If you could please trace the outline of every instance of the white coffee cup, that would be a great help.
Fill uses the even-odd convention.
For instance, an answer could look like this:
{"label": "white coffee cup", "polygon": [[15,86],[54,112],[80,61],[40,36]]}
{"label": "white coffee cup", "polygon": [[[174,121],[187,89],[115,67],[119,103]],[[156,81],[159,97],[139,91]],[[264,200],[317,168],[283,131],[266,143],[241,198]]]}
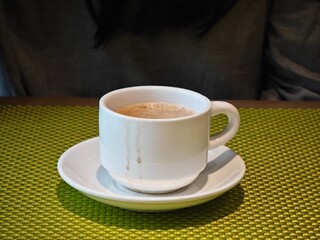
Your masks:
{"label": "white coffee cup", "polygon": [[[101,164],[115,181],[134,191],[153,193],[161,193],[173,191],[183,187],[194,181],[202,170],[206,167],[208,151],[225,143],[234,137],[238,130],[240,122],[239,114],[236,108],[227,102],[217,101],[212,102],[201,94],[185,89],[161,86],[140,86],[116,90],[108,93],[101,98],[99,104],[99,128]],[[190,109],[194,112],[191,116],[163,119],[153,119],[127,116],[116,112],[118,108],[132,104],[146,102],[167,102],[181,105]],[[229,122],[222,132],[210,137],[210,131],[211,117],[220,114],[226,114]]]}

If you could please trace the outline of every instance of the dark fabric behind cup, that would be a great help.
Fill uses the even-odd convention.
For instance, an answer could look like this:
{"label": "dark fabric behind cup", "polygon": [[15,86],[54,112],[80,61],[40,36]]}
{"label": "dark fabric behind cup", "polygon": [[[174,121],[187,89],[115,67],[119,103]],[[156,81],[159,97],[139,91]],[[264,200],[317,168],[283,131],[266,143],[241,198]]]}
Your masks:
{"label": "dark fabric behind cup", "polygon": [[0,24],[0,45],[3,50],[8,74],[17,95],[41,96],[46,95],[87,96],[99,97],[105,93],[118,88],[139,85],[164,85],[177,86],[197,91],[210,98],[219,99],[257,99],[260,92],[261,82],[261,68],[267,7],[266,1],[262,0],[253,1],[249,0],[240,0],[228,14],[198,42],[183,32],[166,32],[154,38],[149,39],[128,35],[122,35],[112,40],[105,49],[94,49],[93,35],[96,29],[84,1],[72,0],[66,1],[62,0],[48,1],[32,0],[28,1],[16,0],[5,0],[0,3],[0,13],[2,20]]}
{"label": "dark fabric behind cup", "polygon": [[296,0],[275,0],[271,6],[271,11],[268,35],[268,42],[266,54],[267,68],[267,81],[269,89],[263,93],[263,98],[272,99],[303,100],[320,100],[320,0],[308,0],[304,1]]}

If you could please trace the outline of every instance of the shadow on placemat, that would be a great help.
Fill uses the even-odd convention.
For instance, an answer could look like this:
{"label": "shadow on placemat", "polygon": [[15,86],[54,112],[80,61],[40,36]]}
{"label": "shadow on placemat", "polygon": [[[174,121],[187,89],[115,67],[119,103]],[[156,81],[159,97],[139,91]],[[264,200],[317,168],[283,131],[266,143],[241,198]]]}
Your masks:
{"label": "shadow on placemat", "polygon": [[127,229],[146,230],[154,230],[159,229],[163,230],[174,229],[178,230],[189,227],[195,227],[205,225],[223,218],[235,212],[242,205],[244,198],[244,191],[240,184],[235,187],[221,196],[204,204],[192,207],[169,212],[155,213],[151,213],[135,212],[107,205],[91,199],[71,187],[61,180],[58,185],[57,188],[58,199],[64,209],[84,218],[102,225]]}

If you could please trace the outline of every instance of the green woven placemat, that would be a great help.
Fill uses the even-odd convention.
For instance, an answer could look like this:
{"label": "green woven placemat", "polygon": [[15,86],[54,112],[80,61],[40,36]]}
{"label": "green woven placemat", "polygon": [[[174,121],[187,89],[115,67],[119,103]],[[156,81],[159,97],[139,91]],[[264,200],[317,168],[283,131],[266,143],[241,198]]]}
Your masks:
{"label": "green woven placemat", "polygon": [[[59,176],[56,168],[58,159],[63,152],[74,144],[98,135],[98,107],[93,107],[0,106],[0,182],[1,190],[0,239],[43,239],[47,238],[82,239],[190,239],[233,238],[320,239],[319,222],[319,195],[320,109],[240,109],[241,117],[240,133],[227,145],[243,157],[247,167],[246,175],[240,184],[220,197],[202,205],[167,213],[137,213],[102,204],[83,195],[65,183]],[[212,128],[213,132],[221,128],[226,120],[222,117],[214,119],[216,125]]]}

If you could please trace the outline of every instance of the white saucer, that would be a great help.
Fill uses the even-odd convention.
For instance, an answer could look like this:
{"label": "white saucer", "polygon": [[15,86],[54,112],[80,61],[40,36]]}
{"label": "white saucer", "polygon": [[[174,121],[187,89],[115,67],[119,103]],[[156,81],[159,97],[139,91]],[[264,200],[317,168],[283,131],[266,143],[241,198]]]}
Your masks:
{"label": "white saucer", "polygon": [[122,208],[137,211],[167,211],[194,206],[206,202],[215,198],[229,190],[238,184],[243,177],[245,172],[245,165],[241,157],[225,146],[219,147],[209,152],[209,162],[206,168],[193,183],[186,187],[174,192],[165,194],[146,194],[134,192],[114,182],[111,178],[106,170],[100,165],[99,148],[99,138],[97,137],[80,143],[72,147],[62,154],[58,162],[58,172],[64,181],[87,196],[103,203]]}

